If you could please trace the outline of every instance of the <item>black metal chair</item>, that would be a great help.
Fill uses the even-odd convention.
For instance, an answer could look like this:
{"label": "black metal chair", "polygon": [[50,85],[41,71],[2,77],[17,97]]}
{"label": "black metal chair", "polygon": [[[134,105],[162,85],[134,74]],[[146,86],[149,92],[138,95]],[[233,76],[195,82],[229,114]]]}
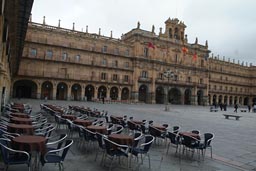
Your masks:
{"label": "black metal chair", "polygon": [[70,147],[73,143],[73,142],[74,141],[69,139],[65,141],[65,146],[59,149],[53,150],[48,151],[42,158],[41,156],[41,161],[42,167],[47,163],[57,163],[59,164],[59,168],[60,170],[64,170],[63,163]]}
{"label": "black metal chair", "polygon": [[137,161],[138,160],[138,156],[141,155],[141,164],[143,164],[143,156],[146,157],[147,155],[149,162],[149,168],[151,168],[151,164],[150,159],[149,151],[152,144],[155,139],[152,135],[145,135],[145,142],[141,144],[137,147],[133,148],[131,152],[132,154],[133,155],[137,157]]}
{"label": "black metal chair", "polygon": [[11,149],[13,148],[8,147],[8,145],[10,142],[10,140],[8,139],[0,138],[1,154],[3,161],[5,165],[5,171],[7,171],[9,165],[11,165],[26,164],[28,166],[28,170],[30,171],[30,164],[31,158],[30,154],[24,151],[17,150]]}
{"label": "black metal chair", "polygon": [[212,148],[211,143],[214,138],[214,134],[212,133],[205,133],[204,136],[204,142],[199,144],[199,145],[198,149],[201,150],[203,158],[205,157],[206,149],[209,148],[210,148],[211,152],[211,159],[212,157]]}
{"label": "black metal chair", "polygon": [[108,157],[112,160],[111,161],[110,165],[109,170],[111,170],[113,161],[115,158],[126,157],[127,159],[127,166],[129,166],[129,159],[128,161],[129,154],[128,156],[129,152],[129,146],[125,145],[121,145],[114,142],[106,138],[103,138],[105,144],[106,150],[106,152],[105,161],[107,156]]}
{"label": "black metal chair", "polygon": [[168,132],[167,137],[170,141],[168,144],[167,151],[166,153],[168,154],[169,148],[171,144],[175,146],[176,150],[176,154],[177,153],[179,145],[180,145],[180,138],[179,134],[174,133],[172,132]]}

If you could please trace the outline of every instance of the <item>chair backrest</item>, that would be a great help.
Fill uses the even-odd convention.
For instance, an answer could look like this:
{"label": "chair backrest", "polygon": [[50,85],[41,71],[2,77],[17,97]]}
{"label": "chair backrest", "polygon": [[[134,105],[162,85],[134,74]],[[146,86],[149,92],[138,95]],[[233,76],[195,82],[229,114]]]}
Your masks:
{"label": "chair backrest", "polygon": [[124,129],[122,125],[117,125],[115,133],[114,131],[113,133],[117,134],[121,134],[121,133],[123,130]]}
{"label": "chair backrest", "polygon": [[180,128],[179,126],[173,126],[173,133],[177,133],[176,134],[179,132]]}
{"label": "chair backrest", "polygon": [[85,128],[82,128],[83,133],[84,137],[85,140],[88,141],[92,140],[96,140],[96,133],[93,132]]}
{"label": "chair backrest", "polygon": [[100,134],[101,133],[96,132],[96,135],[99,147],[103,149],[105,148],[103,139],[104,135]]}
{"label": "chair backrest", "polygon": [[155,139],[152,135],[146,135],[145,138],[145,143],[141,144],[141,146],[145,147],[143,148],[144,152],[148,152],[152,144]]}
{"label": "chair backrest", "polygon": [[67,134],[60,134],[59,139],[56,141],[47,143],[47,145],[54,144],[58,144],[57,147],[57,149],[60,149],[61,148],[64,141],[67,137]]}
{"label": "chair backrest", "polygon": [[65,146],[62,148],[60,149],[64,151],[63,152],[61,156],[62,161],[64,161],[65,158],[68,151],[70,147],[73,143],[73,140],[69,139],[67,139],[65,143]]}
{"label": "chair backrest", "polygon": [[143,134],[140,132],[136,132],[134,135],[134,139],[132,147],[135,148],[133,147],[137,147],[140,141],[143,137]]}
{"label": "chair backrest", "polygon": [[214,134],[212,133],[205,133],[204,136],[204,141],[205,147],[210,146],[211,142],[214,138]]}
{"label": "chair backrest", "polygon": [[198,130],[192,130],[191,132],[195,134],[200,134],[200,131]]}
{"label": "chair backrest", "polygon": [[9,145],[7,144],[11,142],[10,141],[9,139],[1,138],[0,139],[1,151],[1,155],[5,164],[8,163],[8,152],[6,147]]}
{"label": "chair backrest", "polygon": [[179,141],[179,135],[173,132],[168,132],[168,136],[167,136],[170,140],[172,144],[176,144],[176,146]]}

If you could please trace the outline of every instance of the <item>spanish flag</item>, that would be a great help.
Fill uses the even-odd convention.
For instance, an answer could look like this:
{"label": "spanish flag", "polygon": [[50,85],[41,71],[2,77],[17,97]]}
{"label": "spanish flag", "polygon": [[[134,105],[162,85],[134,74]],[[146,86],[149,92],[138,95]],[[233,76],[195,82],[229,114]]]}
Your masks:
{"label": "spanish flag", "polygon": [[184,47],[182,47],[182,51],[184,55],[187,53],[188,53],[188,48]]}

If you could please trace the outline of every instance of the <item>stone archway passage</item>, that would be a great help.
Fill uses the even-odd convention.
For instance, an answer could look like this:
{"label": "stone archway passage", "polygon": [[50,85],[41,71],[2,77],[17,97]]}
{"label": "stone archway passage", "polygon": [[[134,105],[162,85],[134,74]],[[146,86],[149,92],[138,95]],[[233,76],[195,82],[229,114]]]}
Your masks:
{"label": "stone archway passage", "polygon": [[165,96],[164,92],[164,88],[162,86],[158,86],[156,89],[156,93],[155,98],[156,104],[164,104],[164,94]]}
{"label": "stone archway passage", "polygon": [[62,82],[57,85],[56,99],[59,100],[67,100],[67,85],[64,83]]}
{"label": "stone archway passage", "polygon": [[128,100],[129,98],[129,89],[126,87],[122,89],[121,98],[121,100]]}
{"label": "stone archway passage", "polygon": [[179,89],[177,88],[173,88],[169,90],[168,95],[168,102],[172,104],[181,104],[181,93]]}
{"label": "stone archway passage", "polygon": [[51,82],[47,81],[46,81],[42,84],[41,93],[41,98],[44,99],[51,99],[49,100],[53,99],[53,84]]}
{"label": "stone archway passage", "polygon": [[71,89],[71,94],[72,100],[78,101],[81,100],[81,86],[78,84],[74,84]]}
{"label": "stone archway passage", "polygon": [[91,85],[87,85],[85,88],[85,97],[87,101],[92,101],[94,97],[94,92],[95,90],[93,86]]}
{"label": "stone archway passage", "polygon": [[146,85],[141,85],[139,89],[139,101],[141,102],[145,102],[146,104],[147,100],[147,96],[148,88]]}
{"label": "stone archway passage", "polygon": [[34,82],[30,80],[19,80],[15,82],[13,88],[13,97],[20,98],[32,98],[36,99],[37,97],[37,84]]}
{"label": "stone archway passage", "polygon": [[192,93],[190,89],[186,89],[184,95],[184,104],[189,105],[191,104],[191,97]]}
{"label": "stone archway passage", "polygon": [[118,98],[118,88],[116,87],[112,87],[110,90],[110,96],[111,100],[117,100]]}

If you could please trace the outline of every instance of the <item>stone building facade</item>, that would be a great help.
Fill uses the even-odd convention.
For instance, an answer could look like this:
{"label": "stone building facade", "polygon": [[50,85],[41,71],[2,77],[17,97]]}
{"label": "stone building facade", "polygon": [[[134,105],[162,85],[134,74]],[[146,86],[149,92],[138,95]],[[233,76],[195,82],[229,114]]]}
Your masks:
{"label": "stone building facade", "polygon": [[173,104],[181,104],[204,105],[222,102],[227,102],[230,106],[236,102],[243,104],[252,103],[256,97],[255,78],[252,71],[255,71],[255,67],[251,66],[250,67],[232,63],[209,57],[209,52],[207,40],[204,45],[198,44],[197,37],[194,43],[188,43],[185,33],[186,25],[177,19],[169,19],[165,23],[165,31],[160,27],[160,32],[156,35],[154,25],[151,31],[144,30],[140,28],[140,23],[133,29],[118,39],[112,37],[112,32],[109,37],[101,35],[100,30],[98,34],[88,33],[88,29],[84,32],[76,31],[73,25],[73,29],[66,29],[64,28],[47,25],[44,20],[43,24],[29,22],[23,53],[21,59],[17,76],[15,76],[12,82],[12,96],[15,97],[21,96],[27,98],[71,100],[80,100],[97,101],[103,98],[107,101],[122,102],[135,102],[156,103],[161,104],[168,101]]}
{"label": "stone building facade", "polygon": [[17,73],[20,60],[20,56],[22,56],[23,47],[29,18],[32,8],[33,0],[19,1],[21,0],[0,0],[0,108],[8,102],[9,100],[12,84],[12,79]]}

